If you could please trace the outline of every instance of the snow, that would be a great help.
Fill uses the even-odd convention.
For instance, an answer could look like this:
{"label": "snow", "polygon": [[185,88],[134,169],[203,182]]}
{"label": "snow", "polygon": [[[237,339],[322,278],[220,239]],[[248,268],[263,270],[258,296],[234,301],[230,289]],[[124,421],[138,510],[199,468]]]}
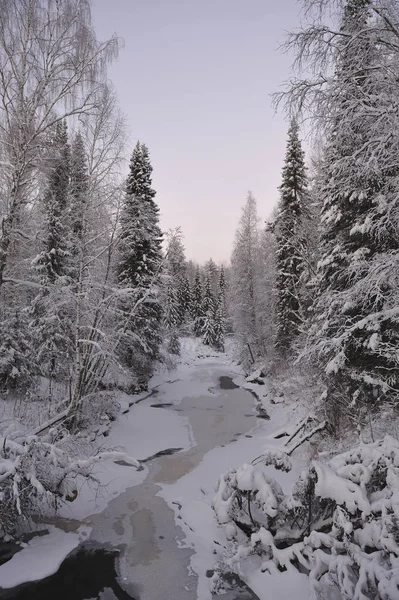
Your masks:
{"label": "snow", "polygon": [[[217,562],[225,558],[225,549],[237,536],[237,528],[231,518],[228,492],[223,503],[223,488],[215,501],[216,484],[223,485],[222,474],[230,471],[235,475],[237,488],[244,493],[252,489],[256,502],[253,508],[264,511],[266,519],[275,517],[280,496],[288,493],[307,463],[298,450],[288,459],[286,445],[295,433],[305,428],[309,420],[291,400],[298,388],[297,382],[283,383],[277,388],[265,379],[265,384],[249,383],[225,354],[216,353],[193,340],[182,340],[183,357],[174,372],[160,371],[151,381],[152,394],[133,397],[122,394],[118,399],[125,410],[136,401],[125,414],[120,414],[97,448],[98,460],[92,466],[92,475],[99,483],[77,479],[78,497],[61,508],[60,516],[81,520],[104,511],[104,519],[114,518],[115,507],[128,505],[129,497],[134,501],[134,492],[120,504],[110,505],[110,512],[105,511],[110,501],[129,489],[144,482],[148,474],[147,462],[139,472],[126,460],[121,464],[115,463],[115,452],[122,451],[141,462],[168,448],[197,453],[191,470],[172,483],[162,483],[162,479],[155,480],[159,490],[158,494],[174,512],[175,524],[185,537],[182,546],[194,550],[189,560],[191,571],[198,575],[197,600],[212,600],[210,570],[214,570]],[[290,560],[293,550],[281,551],[274,546],[275,560],[287,565],[287,572],[281,574],[274,561],[265,561],[266,571],[262,572],[263,557],[251,555],[251,546],[239,545],[232,559],[236,571],[244,582],[263,600],[287,599],[308,600],[310,596],[309,578],[292,567]],[[41,578],[55,572],[65,556],[79,543],[80,529],[76,535],[53,529],[47,538],[37,538],[23,551],[8,563],[7,577],[13,587],[19,572],[27,573],[28,580]],[[243,431],[244,423],[255,423],[255,417],[250,421],[227,420],[220,430],[230,440],[234,431],[241,431],[232,440],[215,447],[214,430],[205,431],[196,441],[189,419],[180,412],[191,405],[190,420],[198,428],[224,414],[219,405],[227,402],[225,410],[234,416],[246,393],[246,404],[263,408],[270,416],[270,421],[258,419],[256,426]],[[231,375],[239,388],[226,391],[219,389],[217,382],[220,375]],[[126,526],[126,545],[134,544],[135,531]],[[92,527],[101,529],[102,515],[91,522]],[[355,486],[354,473],[341,485]],[[343,471],[335,478],[343,479],[345,463],[335,466]],[[45,559],[50,546],[56,550],[50,560]],[[244,389],[256,392],[258,400],[254,400]],[[331,479],[328,475],[324,484],[326,495]],[[151,405],[172,404],[169,408],[155,408]],[[263,527],[262,538],[264,542],[269,532]],[[229,429],[227,423],[234,423],[235,430]],[[23,566],[29,562],[33,565],[31,570]],[[285,432],[286,436],[276,439],[276,435]],[[36,553],[36,544],[44,544]],[[279,398],[279,404],[274,404],[274,398]]]}
{"label": "snow", "polygon": [[[288,419],[288,414],[293,412],[292,407],[280,405],[273,407],[273,422],[259,421],[258,425],[248,433],[253,438],[241,437],[234,443],[214,449],[207,453],[196,468],[173,484],[162,484],[159,494],[175,512],[176,524],[182,528],[186,536],[186,545],[196,551],[191,558],[190,567],[199,576],[197,592],[198,600],[211,600],[210,579],[206,576],[207,571],[214,569],[218,556],[226,543],[226,536],[229,532],[218,527],[212,505],[216,485],[221,474],[230,469],[242,466],[245,462],[249,463],[262,452],[267,444],[268,449],[273,442],[273,427],[277,428]],[[280,590],[280,575],[263,575],[263,584],[260,584],[258,569],[250,569],[242,574],[242,578],[259,596],[260,600],[274,600],[281,597],[268,594],[270,589]],[[296,600],[309,600],[309,591],[308,578],[296,572],[281,581],[283,597],[290,598],[289,593],[295,590]],[[285,491],[290,489],[297,475],[306,464],[302,459],[292,459],[294,467],[292,472],[275,471],[271,466],[269,471]],[[241,472],[241,485],[245,488],[252,470],[248,469],[247,473]],[[264,481],[263,491],[265,495],[271,493],[268,484]],[[245,380],[239,376],[234,380],[246,385]],[[181,511],[177,507],[176,502],[182,506]],[[277,446],[282,441],[274,441]]]}
{"label": "snow", "polygon": [[291,569],[286,572],[275,574],[262,573],[260,569],[253,569],[248,577],[248,582],[252,590],[262,600],[309,600],[310,596],[309,580],[307,576],[298,572],[297,570]]}
{"label": "snow", "polygon": [[355,514],[357,510],[367,513],[370,512],[370,505],[365,495],[362,491],[360,487],[351,481],[339,476],[328,466],[316,463],[315,468],[317,474],[316,493],[319,497],[326,499],[331,498],[338,504],[344,505],[351,514]]}
{"label": "snow", "polygon": [[[119,416],[111,429],[109,436],[105,438],[102,444],[108,448],[124,451],[127,455],[135,458],[140,461],[150,457],[160,451],[171,448],[181,448],[186,451],[195,444],[188,419],[165,409],[136,404],[131,407],[128,413]],[[147,476],[148,471],[145,466],[140,472],[129,466],[117,464],[113,460],[109,459],[97,463],[93,466],[92,475],[99,483],[78,478],[78,498],[72,503],[61,507],[60,512],[61,516],[77,519],[84,519],[91,515],[102,512],[113,498],[131,487],[141,484]]]}
{"label": "snow", "polygon": [[[155,408],[143,405],[134,405],[128,413],[121,416],[114,425],[107,440],[107,444],[123,447],[127,453],[139,460],[149,457],[162,450],[169,448],[181,448],[186,450],[192,447],[195,443],[188,418],[179,415],[173,412],[160,408]],[[163,397],[161,402],[166,402]]]}
{"label": "snow", "polygon": [[81,527],[74,533],[66,533],[55,527],[49,526],[49,534],[35,537],[28,542],[22,550],[17,553],[7,562],[0,566],[0,588],[9,589],[24,583],[45,578],[57,572],[64,559],[88,536],[89,530],[85,525]]}

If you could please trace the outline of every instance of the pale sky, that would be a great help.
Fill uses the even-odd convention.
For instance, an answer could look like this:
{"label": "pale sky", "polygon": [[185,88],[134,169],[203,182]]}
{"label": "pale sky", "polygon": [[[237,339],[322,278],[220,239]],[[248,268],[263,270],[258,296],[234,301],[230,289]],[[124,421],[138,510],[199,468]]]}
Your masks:
{"label": "pale sky", "polygon": [[125,46],[110,72],[121,106],[127,117],[132,149],[138,139],[149,147],[153,166],[153,182],[161,212],[161,225],[164,230],[180,226],[184,234],[187,258],[203,262],[212,257],[216,262],[229,260],[236,229],[248,189],[256,196],[260,216],[265,220],[277,202],[288,127],[281,112],[276,115],[271,105],[270,94],[278,90],[290,73],[291,57],[285,55],[277,48],[284,38],[284,32],[299,25],[299,4],[294,0],[93,0],[93,18],[98,37],[103,40],[115,32],[124,39]]}

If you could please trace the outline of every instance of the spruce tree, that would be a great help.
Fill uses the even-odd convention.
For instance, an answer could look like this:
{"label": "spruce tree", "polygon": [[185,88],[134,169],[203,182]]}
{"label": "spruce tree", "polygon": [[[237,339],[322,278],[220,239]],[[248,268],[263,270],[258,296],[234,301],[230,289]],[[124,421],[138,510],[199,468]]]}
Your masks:
{"label": "spruce tree", "polygon": [[71,294],[71,256],[72,242],[69,213],[71,164],[71,153],[68,141],[67,127],[65,123],[59,123],[56,128],[54,138],[51,144],[46,186],[43,200],[44,222],[44,249],[33,262],[40,276],[41,288],[28,310],[29,326],[29,335],[37,364],[40,365],[40,373],[51,379],[59,375],[67,376],[72,352],[72,328],[73,302]]}
{"label": "spruce tree", "polygon": [[192,296],[189,281],[187,276],[184,272],[180,277],[178,283],[178,295],[180,310],[182,317],[182,323],[188,315],[190,315],[191,311]]}
{"label": "spruce tree", "polygon": [[[315,320],[309,336],[309,351],[319,359],[327,374],[328,397],[331,402],[331,414],[336,416],[338,406],[344,405],[343,412],[347,409],[399,397],[399,371],[397,357],[399,341],[399,326],[391,310],[397,300],[395,257],[399,248],[393,216],[398,207],[397,192],[398,169],[392,161],[392,142],[391,103],[397,101],[386,82],[389,76],[381,76],[381,64],[388,58],[380,54],[383,50],[368,0],[348,0],[344,10],[334,78],[327,90],[331,112],[323,163],[321,167],[318,187],[323,203],[322,210],[321,257],[318,270],[320,294],[315,306]],[[382,116],[376,121],[376,113]]]}
{"label": "spruce tree", "polygon": [[226,316],[226,285],[225,274],[223,265],[222,264],[220,271],[218,286],[218,301],[219,305],[221,308],[223,315],[224,319]]}
{"label": "spruce tree", "polygon": [[186,263],[184,247],[181,240],[181,236],[179,232],[170,234],[168,246],[167,250],[166,269],[170,278],[172,278],[177,291],[178,303],[178,307],[180,318],[180,326],[185,321],[186,317],[189,313],[191,302],[191,292],[189,282],[187,276],[187,265]]}
{"label": "spruce tree", "polygon": [[71,156],[66,123],[57,123],[53,142],[51,144],[46,188],[43,201],[45,226],[44,235],[44,243],[45,247],[35,262],[44,283],[54,283],[57,278],[67,274],[68,270],[69,241],[68,220],[67,210],[68,206],[70,186]]}
{"label": "spruce tree", "polygon": [[215,324],[215,314],[214,307],[210,306],[205,314],[203,328],[203,343],[210,346],[214,347],[216,339]]}
{"label": "spruce tree", "polygon": [[211,277],[212,273],[208,271],[206,282],[204,296],[202,306],[202,310],[204,315],[203,330],[203,338],[204,344],[212,346],[216,345],[215,344],[215,302],[212,289],[212,279]]}
{"label": "spruce tree", "polygon": [[305,242],[303,232],[303,221],[307,213],[308,191],[308,186],[304,159],[304,155],[298,133],[299,129],[297,123],[293,120],[289,129],[287,147],[280,188],[280,199],[277,216],[274,225],[274,230],[276,238],[276,328],[275,347],[283,357],[289,352],[295,339],[298,334],[301,321],[301,278],[304,271]]}
{"label": "spruce tree", "polygon": [[126,194],[120,220],[120,231],[118,273],[119,285],[123,288],[129,288],[128,300],[122,306],[123,320],[128,320],[128,327],[125,326],[126,334],[121,345],[121,352],[124,362],[133,370],[140,382],[141,386],[145,387],[152,372],[154,361],[158,358],[161,341],[161,328],[163,317],[163,311],[157,293],[157,289],[162,261],[162,235],[159,225],[159,209],[154,199],[156,193],[152,186],[152,168],[147,147],[138,142],[132,154],[126,188]]}
{"label": "spruce tree", "polygon": [[179,337],[176,331],[173,331],[171,334],[168,345],[168,352],[171,354],[178,356],[181,354],[181,346]]}
{"label": "spruce tree", "polygon": [[205,272],[210,279],[212,293],[215,299],[217,297],[218,291],[218,271],[217,266],[213,260],[214,259],[210,258],[205,265]]}
{"label": "spruce tree", "polygon": [[180,344],[178,330],[181,323],[181,316],[178,296],[175,284],[172,278],[171,278],[168,284],[167,290],[165,314],[164,315],[166,330],[169,336],[168,350],[171,354],[180,355]]}
{"label": "spruce tree", "polygon": [[215,301],[212,288],[212,283],[210,274],[208,273],[206,281],[204,295],[202,305],[202,311],[204,315],[208,315],[208,312],[214,312],[215,308]]}
{"label": "spruce tree", "polygon": [[204,322],[203,301],[203,296],[201,278],[199,266],[197,266],[195,278],[192,298],[191,313],[194,323],[194,332],[196,336],[200,336],[202,331]]}
{"label": "spruce tree", "polygon": [[214,339],[213,344],[216,349],[222,352],[224,351],[225,329],[225,318],[223,300],[223,298],[220,294],[216,310],[214,317]]}
{"label": "spruce tree", "polygon": [[84,237],[86,226],[89,186],[89,181],[86,151],[82,135],[78,133],[73,140],[71,152],[71,167],[70,196],[69,217],[72,237],[71,242],[72,250],[74,257],[74,264],[76,270],[76,256],[80,254],[84,241]]}

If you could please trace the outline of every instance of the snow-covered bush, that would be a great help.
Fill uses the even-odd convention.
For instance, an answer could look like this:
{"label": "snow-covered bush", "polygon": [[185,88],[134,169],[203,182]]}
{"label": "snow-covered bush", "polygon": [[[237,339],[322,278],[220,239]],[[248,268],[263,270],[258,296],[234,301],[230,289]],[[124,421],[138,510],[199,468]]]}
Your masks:
{"label": "snow-covered bush", "polygon": [[120,411],[120,404],[118,401],[114,392],[105,390],[105,391],[95,392],[85,397],[79,417],[79,429],[85,429],[87,430],[101,422],[105,421],[106,422],[115,420]]}
{"label": "snow-covered bush", "polygon": [[9,311],[0,323],[1,338],[0,343],[0,386],[1,390],[17,389],[23,385],[27,385],[32,379],[31,375],[33,368],[32,354],[30,343],[31,341],[26,320],[26,312],[22,311]]}
{"label": "snow-covered bush", "polygon": [[20,518],[27,518],[32,514],[55,509],[60,502],[73,500],[77,494],[75,481],[77,476],[90,477],[93,466],[98,461],[107,459],[120,460],[139,468],[139,462],[120,452],[100,451],[83,459],[78,457],[79,449],[76,439],[68,434],[60,438],[59,431],[53,429],[43,436],[22,436],[14,435],[14,440],[0,436],[0,535],[15,532]]}
{"label": "snow-covered bush", "polygon": [[[295,569],[308,573],[311,582],[312,598],[328,597],[328,590],[335,589],[335,597],[345,600],[397,600],[399,594],[399,441],[387,435],[383,440],[369,445],[363,444],[334,458],[327,464],[316,462],[300,477],[289,496],[283,493],[279,484],[267,474],[267,464],[285,470],[290,468],[288,457],[283,457],[279,450],[265,453],[265,460],[254,465],[245,465],[229,471],[220,477],[213,504],[218,522],[224,527],[228,542],[223,564],[218,566],[219,572],[231,571],[240,575],[248,557],[258,557],[260,569],[264,574]],[[215,576],[215,590],[221,584]]]}

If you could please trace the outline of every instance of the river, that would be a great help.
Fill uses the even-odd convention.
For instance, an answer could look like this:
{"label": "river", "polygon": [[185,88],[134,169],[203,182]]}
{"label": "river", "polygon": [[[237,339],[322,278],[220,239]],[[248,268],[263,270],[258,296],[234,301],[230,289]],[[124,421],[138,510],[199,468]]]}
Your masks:
{"label": "river", "polygon": [[[188,382],[195,389],[197,383],[206,384],[210,392],[205,395],[176,397],[170,407],[163,405],[162,398],[167,395],[169,382],[159,385],[157,394],[143,401],[150,406],[158,406],[159,411],[175,411],[189,420],[196,445],[187,451],[170,450],[171,454],[154,457],[147,461],[148,475],[143,483],[130,488],[110,501],[105,510],[85,521],[92,528],[89,541],[66,559],[58,572],[45,580],[27,584],[0,594],[1,599],[28,600],[83,600],[97,598],[104,600],[133,598],[137,600],[197,600],[197,577],[190,567],[190,560],[193,550],[184,544],[184,536],[173,511],[158,494],[161,484],[172,484],[197,467],[207,453],[215,448],[235,443],[242,436],[252,437],[250,433],[257,425],[253,396],[233,382],[234,370],[226,364],[226,358],[222,355],[219,359],[197,361],[189,371]],[[237,585],[237,589],[223,596],[224,600],[240,600],[255,598],[245,587]],[[80,521],[63,521],[57,525],[72,529],[79,527]]]}

